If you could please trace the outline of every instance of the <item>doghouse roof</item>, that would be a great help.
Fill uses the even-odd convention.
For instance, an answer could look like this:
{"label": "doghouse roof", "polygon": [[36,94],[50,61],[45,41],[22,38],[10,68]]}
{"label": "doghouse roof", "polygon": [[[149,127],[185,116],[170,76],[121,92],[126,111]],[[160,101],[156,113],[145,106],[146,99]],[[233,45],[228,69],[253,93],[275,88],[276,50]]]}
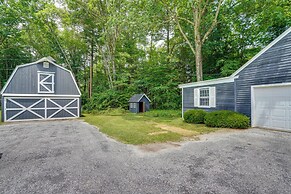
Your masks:
{"label": "doghouse roof", "polygon": [[128,102],[132,103],[139,102],[140,102],[140,101],[143,97],[147,98],[150,103],[152,101],[145,95],[147,94],[136,94],[132,96]]}

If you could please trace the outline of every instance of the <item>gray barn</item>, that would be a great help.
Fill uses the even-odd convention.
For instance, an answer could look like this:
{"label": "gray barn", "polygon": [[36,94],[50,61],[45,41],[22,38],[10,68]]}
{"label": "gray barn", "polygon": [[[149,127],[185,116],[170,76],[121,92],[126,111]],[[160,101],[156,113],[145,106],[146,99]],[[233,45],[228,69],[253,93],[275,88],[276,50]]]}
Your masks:
{"label": "gray barn", "polygon": [[129,101],[129,108],[130,112],[137,113],[149,111],[150,107],[150,102],[151,102],[149,98],[144,94],[136,94],[132,96]]}
{"label": "gray barn", "polygon": [[198,82],[183,84],[179,86],[182,90],[182,114],[189,109],[204,109],[208,111],[215,110],[230,110],[239,112],[251,117],[252,127],[259,127],[291,130],[291,28],[290,28],[272,42],[238,70],[228,77]]}
{"label": "gray barn", "polygon": [[61,66],[57,65],[50,57],[46,58],[43,58],[35,62],[18,66],[16,68],[3,88],[1,92],[2,121],[6,122],[11,121],[34,120],[70,118],[75,118],[80,116],[80,96],[81,94],[73,75],[70,71]]}

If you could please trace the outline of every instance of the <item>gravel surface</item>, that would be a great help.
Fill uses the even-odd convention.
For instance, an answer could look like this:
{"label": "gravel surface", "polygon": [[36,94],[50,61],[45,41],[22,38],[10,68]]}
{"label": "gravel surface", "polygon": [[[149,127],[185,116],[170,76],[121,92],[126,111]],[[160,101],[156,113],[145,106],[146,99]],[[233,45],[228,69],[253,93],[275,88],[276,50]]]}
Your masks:
{"label": "gravel surface", "polygon": [[0,193],[107,193],[233,193],[291,193],[291,133],[254,129],[211,134],[202,136],[201,141],[197,141],[169,144],[171,146],[159,145],[165,149],[158,151],[147,151],[139,146],[125,145],[109,138],[101,133],[94,127],[84,122],[77,120],[63,121],[35,122],[9,124],[0,126],[0,177]]}

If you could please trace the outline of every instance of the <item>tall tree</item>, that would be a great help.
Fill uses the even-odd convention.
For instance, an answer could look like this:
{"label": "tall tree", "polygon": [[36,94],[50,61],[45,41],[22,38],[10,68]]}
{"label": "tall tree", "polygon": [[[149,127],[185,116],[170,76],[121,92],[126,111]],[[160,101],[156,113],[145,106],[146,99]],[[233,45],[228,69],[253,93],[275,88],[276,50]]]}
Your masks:
{"label": "tall tree", "polygon": [[[190,48],[192,52],[195,57],[196,67],[196,81],[203,81],[203,59],[202,48],[205,42],[214,29],[217,24],[218,17],[223,0],[194,0],[192,1],[184,1],[179,5],[175,7],[174,19],[184,39]],[[193,33],[186,33],[181,24],[181,21],[186,22],[184,25],[187,24],[191,26]]]}

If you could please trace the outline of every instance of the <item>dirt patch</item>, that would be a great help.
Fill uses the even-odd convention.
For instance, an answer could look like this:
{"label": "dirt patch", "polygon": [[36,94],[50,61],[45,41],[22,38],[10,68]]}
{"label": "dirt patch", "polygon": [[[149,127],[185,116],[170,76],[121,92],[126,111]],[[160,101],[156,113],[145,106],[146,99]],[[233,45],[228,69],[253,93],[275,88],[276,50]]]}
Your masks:
{"label": "dirt patch", "polygon": [[158,135],[168,133],[168,131],[160,131],[156,132],[148,133],[148,135],[153,136],[154,135]]}
{"label": "dirt patch", "polygon": [[148,152],[156,152],[167,149],[180,147],[181,145],[177,143],[170,142],[168,143],[157,143],[151,144],[139,145],[138,147],[141,151]]}
{"label": "dirt patch", "polygon": [[158,124],[155,126],[164,130],[172,132],[177,133],[184,136],[189,136],[198,135],[198,133],[196,132],[191,131],[181,128],[167,125],[163,124]]}

